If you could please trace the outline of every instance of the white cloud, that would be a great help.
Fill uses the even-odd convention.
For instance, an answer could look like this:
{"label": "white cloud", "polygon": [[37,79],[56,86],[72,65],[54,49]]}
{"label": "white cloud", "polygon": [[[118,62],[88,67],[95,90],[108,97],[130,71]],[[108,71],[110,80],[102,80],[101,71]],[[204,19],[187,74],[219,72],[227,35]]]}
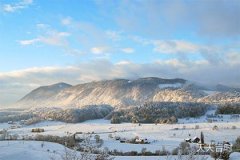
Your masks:
{"label": "white cloud", "polygon": [[136,51],[132,48],[122,48],[121,50],[125,53],[132,53]]}
{"label": "white cloud", "polygon": [[129,39],[137,43],[141,43],[140,44],[145,46],[146,45],[152,44],[152,41],[141,37],[139,36],[128,36]]}
{"label": "white cloud", "polygon": [[197,53],[201,47],[197,45],[190,42],[179,40],[164,41],[162,40],[157,40],[152,43],[155,45],[154,51],[161,53],[170,53],[168,54],[177,53]]}
{"label": "white cloud", "polygon": [[95,47],[91,48],[91,52],[94,54],[105,54],[109,51],[109,47],[105,46],[98,46],[100,47]]}
{"label": "white cloud", "polygon": [[239,50],[239,46],[225,45],[216,45],[211,44],[211,45],[207,44],[195,43],[189,41],[183,40],[171,40],[151,39],[146,39],[139,37],[132,37],[131,35],[130,39],[134,40],[133,41],[142,45],[153,47],[153,51],[162,54],[174,54],[175,57],[182,60],[187,60],[195,55],[196,56],[198,56],[198,58],[204,59],[213,64],[221,63],[224,59],[226,55],[233,51]]}
{"label": "white cloud", "polygon": [[65,17],[67,18],[63,18],[61,21],[62,24],[64,25],[68,25],[72,24],[72,18],[70,17]]}
{"label": "white cloud", "polygon": [[127,65],[132,63],[129,61],[120,61],[115,64],[117,65]]}
{"label": "white cloud", "polygon": [[70,33],[66,32],[60,32],[51,30],[51,31],[48,32],[47,35],[36,37],[38,38],[35,38],[27,40],[21,40],[18,42],[22,45],[31,45],[37,43],[42,43],[55,46],[66,46],[67,44],[67,42],[65,38],[66,37],[70,36]]}
{"label": "white cloud", "polygon": [[187,67],[187,65],[179,60],[177,59],[172,59],[168,60],[156,60],[155,62],[160,65],[165,65],[174,67],[179,68],[183,68]]}
{"label": "white cloud", "polygon": [[240,36],[240,23],[239,25],[240,17],[240,9],[239,0],[195,0],[191,1],[177,0],[154,0],[140,1],[133,0],[129,1],[118,1],[117,3],[114,1],[106,3],[102,2],[100,6],[98,1],[97,4],[103,13],[109,15],[109,13],[115,13],[111,16],[124,31],[138,33],[147,37],[156,38],[164,37],[173,36],[182,31],[188,31],[201,37],[222,38],[234,38]]}
{"label": "white cloud", "polygon": [[33,0],[23,0],[17,3],[9,4],[4,4],[2,8],[4,12],[14,12],[18,10],[26,8],[33,3]]}
{"label": "white cloud", "polygon": [[68,37],[71,36],[71,33],[67,32],[62,32],[51,29],[51,28],[49,25],[45,24],[37,24],[37,28],[42,29],[43,29],[43,31],[42,35],[37,36],[36,38],[24,40],[20,40],[18,41],[20,45],[25,46],[36,44],[44,44],[61,48],[67,55],[77,56],[82,55],[85,53],[81,50],[80,49],[71,47],[68,40]]}
{"label": "white cloud", "polygon": [[121,36],[122,32],[120,31],[106,31],[106,35],[111,39],[114,41],[119,41],[123,39],[122,34]]}
{"label": "white cloud", "polygon": [[237,51],[233,52],[230,52],[229,55],[228,53],[226,57],[227,59],[230,63],[232,65],[240,64],[240,52],[235,52]]}
{"label": "white cloud", "polygon": [[232,63],[232,58],[236,58],[234,54],[222,64],[213,65],[207,61],[203,60],[185,62],[176,59],[162,60],[157,60],[151,63],[145,63],[141,64],[128,61],[122,61],[115,63],[105,60],[98,60],[82,63],[76,66],[56,67],[52,67],[32,68],[10,72],[0,73],[0,85],[1,89],[0,93],[5,93],[0,95],[1,103],[12,102],[19,99],[32,90],[39,86],[53,84],[53,83],[64,82],[72,84],[77,84],[86,82],[99,80],[120,78],[133,79],[151,76],[169,78],[182,78],[199,82],[215,84],[222,83],[231,86],[240,86],[239,80],[240,78],[239,67],[240,69],[240,63]]}
{"label": "white cloud", "polygon": [[66,32],[60,32],[54,31],[49,34],[50,35],[40,37],[40,42],[50,45],[59,46],[63,46],[67,45],[67,42],[65,38],[66,37],[70,36],[70,33]]}
{"label": "white cloud", "polygon": [[34,39],[28,40],[21,40],[18,42],[22,45],[31,45],[35,43],[40,41],[40,39],[38,38]]}
{"label": "white cloud", "polygon": [[39,29],[46,29],[51,26],[47,25],[49,24],[39,23],[35,25],[37,26],[36,27]]}

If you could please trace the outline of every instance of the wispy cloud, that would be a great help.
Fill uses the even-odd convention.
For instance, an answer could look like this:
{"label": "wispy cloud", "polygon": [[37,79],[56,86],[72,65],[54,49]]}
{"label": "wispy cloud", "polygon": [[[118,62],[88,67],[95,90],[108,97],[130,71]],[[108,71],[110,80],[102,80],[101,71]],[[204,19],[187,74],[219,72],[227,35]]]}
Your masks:
{"label": "wispy cloud", "polygon": [[122,48],[121,50],[125,53],[134,53],[136,51],[132,48]]}
{"label": "wispy cloud", "polygon": [[101,54],[105,54],[111,49],[106,46],[98,46],[100,47],[95,47],[91,48],[91,52],[94,54],[98,54],[96,55]]}
{"label": "wispy cloud", "polygon": [[200,47],[197,45],[190,42],[179,40],[164,40],[166,41],[160,40],[155,40],[154,42],[153,40],[154,47],[155,45],[154,51],[162,53],[171,53],[169,54],[176,53],[196,53],[198,52]]}
{"label": "wispy cloud", "polygon": [[83,51],[77,48],[75,48],[71,47],[71,46],[68,39],[71,35],[71,33],[69,32],[62,31],[58,31],[54,29],[52,29],[50,25],[40,23],[35,26],[41,31],[41,34],[31,39],[20,40],[18,41],[20,45],[25,46],[27,46],[37,44],[43,44],[47,45],[61,48],[66,54],[75,56],[78,55],[83,55],[84,53]]}
{"label": "wispy cloud", "polygon": [[9,4],[5,4],[2,6],[2,10],[5,12],[15,12],[19,10],[27,8],[27,7],[33,3],[33,0],[24,0],[20,1],[16,3]]}
{"label": "wispy cloud", "polygon": [[124,32],[120,31],[112,31],[108,30],[110,31],[106,31],[106,35],[111,39],[114,41],[119,41],[123,39],[122,35],[120,35]]}
{"label": "wispy cloud", "polygon": [[61,19],[61,24],[65,25],[68,26],[66,25],[71,25],[72,21],[72,18],[70,17],[66,17]]}
{"label": "wispy cloud", "polygon": [[27,40],[21,40],[18,42],[22,45],[31,45],[37,43],[43,43],[48,45],[59,46],[65,46],[67,45],[67,41],[65,40],[65,36],[66,37],[70,36],[70,33],[66,32],[50,31],[52,32],[50,32],[46,35],[42,36],[42,35],[36,38]]}
{"label": "wispy cloud", "polygon": [[42,41],[38,38],[34,38],[36,39],[25,40],[21,40],[18,42],[22,45],[32,45],[32,44]]}
{"label": "wispy cloud", "polygon": [[180,31],[187,32],[191,31],[201,37],[222,38],[232,38],[240,36],[240,23],[239,25],[240,17],[238,16],[240,13],[240,9],[239,0],[195,0],[191,1],[177,0],[150,0],[144,1],[133,0],[129,1],[112,1],[107,3],[101,2],[96,3],[99,7],[105,14],[112,13],[112,17],[121,28],[126,31],[138,33],[147,36],[151,36],[152,38],[167,37],[176,33]]}

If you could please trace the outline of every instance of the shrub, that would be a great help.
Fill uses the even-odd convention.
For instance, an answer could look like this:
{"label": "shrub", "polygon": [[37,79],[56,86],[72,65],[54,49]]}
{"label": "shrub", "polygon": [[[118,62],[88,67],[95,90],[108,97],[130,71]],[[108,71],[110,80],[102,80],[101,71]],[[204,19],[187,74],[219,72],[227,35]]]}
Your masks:
{"label": "shrub", "polygon": [[221,156],[221,159],[225,160],[229,160],[230,156],[230,153],[228,151],[224,151],[222,152],[220,158]]}
{"label": "shrub", "polygon": [[199,125],[195,125],[195,129],[199,129],[200,128]]}
{"label": "shrub", "polygon": [[172,155],[178,155],[179,151],[179,147],[176,148],[172,150]]}
{"label": "shrub", "polygon": [[218,126],[216,125],[214,126],[213,126],[212,130],[218,130]]}
{"label": "shrub", "polygon": [[219,114],[240,114],[240,104],[238,103],[226,103],[228,104],[223,104],[219,106],[218,107],[216,113]]}
{"label": "shrub", "polygon": [[238,137],[233,145],[233,151],[240,152],[239,147],[240,149],[240,137]]}
{"label": "shrub", "polygon": [[179,148],[182,155],[187,155],[190,149],[190,144],[186,142],[181,142]]}
{"label": "shrub", "polygon": [[115,115],[111,118],[111,123],[114,124],[120,124],[121,122],[121,120],[119,116]]}
{"label": "shrub", "polygon": [[165,156],[169,154],[169,153],[165,148],[163,145],[161,152],[160,150],[160,156]]}

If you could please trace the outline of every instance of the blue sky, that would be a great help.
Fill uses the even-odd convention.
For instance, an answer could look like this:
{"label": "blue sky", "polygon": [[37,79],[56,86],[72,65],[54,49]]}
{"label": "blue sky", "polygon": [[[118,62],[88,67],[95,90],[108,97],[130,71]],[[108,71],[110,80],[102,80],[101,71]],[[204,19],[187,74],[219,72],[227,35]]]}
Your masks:
{"label": "blue sky", "polygon": [[0,104],[8,104],[18,99],[31,90],[39,86],[64,81],[68,83],[75,84],[96,80],[120,78],[136,79],[140,77],[151,76],[170,78],[178,77],[209,84],[216,84],[220,83],[232,86],[240,86],[239,80],[240,76],[238,69],[240,65],[240,0],[198,0],[194,1],[184,0],[123,0],[119,1],[111,0],[51,0],[47,1],[37,0],[0,0],[0,85],[2,89],[0,93]]}

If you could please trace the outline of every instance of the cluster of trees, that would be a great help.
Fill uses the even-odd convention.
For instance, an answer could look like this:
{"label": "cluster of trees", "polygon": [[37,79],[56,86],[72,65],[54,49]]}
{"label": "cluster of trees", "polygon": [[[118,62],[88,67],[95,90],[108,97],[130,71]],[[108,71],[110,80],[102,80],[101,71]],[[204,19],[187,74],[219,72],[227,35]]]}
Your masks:
{"label": "cluster of trees", "polygon": [[51,135],[38,135],[33,139],[37,141],[42,141],[51,142],[58,143],[66,146],[67,147],[71,148],[76,146],[77,145],[75,141],[73,136],[63,136],[63,137]]}
{"label": "cluster of trees", "polygon": [[15,121],[26,120],[31,118],[35,116],[33,113],[27,112],[7,112],[9,113],[4,112],[4,114],[1,114],[0,119],[0,123],[2,123],[10,121]]}
{"label": "cluster of trees", "polygon": [[[101,147],[97,145],[91,141],[91,135],[89,134],[87,134],[81,143],[76,143],[73,136],[64,137],[52,136],[40,136],[40,140],[45,139],[48,141],[51,140],[49,141],[55,140],[55,142],[62,144],[69,148],[65,148],[65,152],[61,153],[61,157],[60,160],[94,160],[92,159],[99,160],[112,160],[115,158],[111,156],[110,157],[108,148],[104,148],[103,150],[98,147]],[[99,135],[95,135],[94,137],[96,141],[96,143],[100,143],[101,140]],[[51,158],[53,160],[59,160],[59,158],[53,155]],[[67,149],[70,148],[74,150]],[[77,152],[80,151],[81,153]]]}
{"label": "cluster of trees", "polygon": [[44,129],[40,128],[35,128],[34,130],[33,128],[31,132],[38,132],[36,133],[44,132]]}
{"label": "cluster of trees", "polygon": [[90,105],[82,108],[78,108],[62,109],[53,109],[46,111],[41,111],[37,114],[42,118],[45,119],[49,119],[62,121],[64,122],[73,123],[82,122],[87,120],[104,118],[107,115],[111,112],[113,108],[111,106],[105,105]]}
{"label": "cluster of trees", "polygon": [[227,151],[220,152],[222,153],[216,152],[216,149],[213,150],[215,151],[210,153],[211,157],[215,159],[216,160],[216,159],[229,160],[230,159],[230,155],[232,153]]}
{"label": "cluster of trees", "polygon": [[196,117],[204,115],[210,106],[210,105],[202,103],[198,103],[190,102],[192,103],[176,102],[149,102],[147,103],[146,103],[141,106],[129,109],[115,111],[108,115],[106,118],[111,119],[111,123],[131,122],[134,123],[167,123],[169,124],[176,123],[178,118],[192,117]]}
{"label": "cluster of trees", "polygon": [[41,122],[42,119],[40,117],[36,116],[34,117],[29,119],[24,122],[25,125],[30,125],[35,124]]}
{"label": "cluster of trees", "polygon": [[17,112],[6,114],[2,114],[0,117],[0,123],[11,121],[16,122],[16,121],[25,120],[24,125],[29,125],[34,124],[46,119],[57,120],[65,122],[73,123],[82,122],[87,120],[104,118],[104,117],[110,113],[113,109],[111,106],[107,105],[87,105],[89,106],[85,106],[82,108],[70,108],[66,109],[56,108],[41,108],[34,110],[30,112]]}
{"label": "cluster of trees", "polygon": [[240,103],[225,103],[227,104],[222,104],[218,106],[216,113],[217,114],[240,114]]}

